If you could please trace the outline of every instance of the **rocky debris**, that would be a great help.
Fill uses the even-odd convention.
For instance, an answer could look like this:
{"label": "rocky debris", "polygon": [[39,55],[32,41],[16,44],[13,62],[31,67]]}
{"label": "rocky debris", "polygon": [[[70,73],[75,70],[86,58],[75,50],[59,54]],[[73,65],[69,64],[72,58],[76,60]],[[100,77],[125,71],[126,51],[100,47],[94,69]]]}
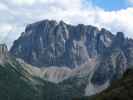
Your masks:
{"label": "rocky debris", "polygon": [[124,74],[122,78],[118,80],[116,80],[112,82],[111,86],[102,92],[98,94],[88,97],[79,97],[72,99],[75,100],[132,100],[133,98],[133,76],[132,78],[133,74],[133,70],[132,69],[128,69]]}
{"label": "rocky debris", "polygon": [[32,75],[43,79],[50,82],[54,83],[58,83],[70,77],[72,73],[72,70],[66,67],[58,68],[60,67],[54,67],[54,66],[49,68],[45,67],[41,68],[36,67],[29,64],[28,64],[21,59],[17,59],[17,60],[21,65],[24,69]]}

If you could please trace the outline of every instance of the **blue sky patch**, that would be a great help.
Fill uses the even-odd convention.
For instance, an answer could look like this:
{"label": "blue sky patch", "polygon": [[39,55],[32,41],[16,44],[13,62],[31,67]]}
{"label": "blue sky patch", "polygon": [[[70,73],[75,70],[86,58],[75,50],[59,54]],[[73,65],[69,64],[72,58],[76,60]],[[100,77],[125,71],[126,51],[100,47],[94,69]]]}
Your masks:
{"label": "blue sky patch", "polygon": [[109,11],[116,10],[125,9],[129,7],[128,0],[91,0],[92,4],[99,7],[104,9],[105,10]]}

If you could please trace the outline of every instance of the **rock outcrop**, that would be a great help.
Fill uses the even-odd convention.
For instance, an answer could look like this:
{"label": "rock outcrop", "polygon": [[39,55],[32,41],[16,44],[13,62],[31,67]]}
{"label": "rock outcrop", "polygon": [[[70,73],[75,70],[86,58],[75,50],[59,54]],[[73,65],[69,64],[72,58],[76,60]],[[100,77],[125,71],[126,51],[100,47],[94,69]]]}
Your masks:
{"label": "rock outcrop", "polygon": [[5,59],[7,59],[8,54],[8,50],[6,44],[0,44],[0,63],[3,63]]}
{"label": "rock outcrop", "polygon": [[3,56],[7,56],[8,50],[6,44],[0,44],[0,57]]}
{"label": "rock outcrop", "polygon": [[[31,24],[30,24],[26,27],[25,32],[23,32],[19,39],[15,41],[10,51],[10,53],[17,57],[21,58],[28,63],[39,67],[47,66],[57,66],[59,67],[66,66],[70,68],[73,68],[81,66],[83,64],[91,58],[96,58],[100,56],[105,56],[110,54],[114,48],[118,48],[122,52],[123,52],[129,62],[127,63],[131,64],[130,60],[132,59],[132,52],[131,50],[133,47],[131,44],[133,44],[132,40],[125,38],[123,33],[118,31],[118,35],[114,35],[110,32],[105,29],[103,29],[99,30],[98,28],[93,26],[80,24],[75,26],[67,24],[62,21],[58,23],[57,22],[53,20],[49,21],[50,20],[45,20],[43,21],[38,22]],[[129,55],[131,56],[129,59]]]}

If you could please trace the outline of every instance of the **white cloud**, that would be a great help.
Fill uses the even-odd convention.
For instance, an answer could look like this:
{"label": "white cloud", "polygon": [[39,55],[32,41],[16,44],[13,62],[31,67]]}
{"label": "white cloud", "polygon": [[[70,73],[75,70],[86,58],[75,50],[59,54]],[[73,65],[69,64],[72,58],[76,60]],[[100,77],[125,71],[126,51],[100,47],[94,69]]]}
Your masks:
{"label": "white cloud", "polygon": [[111,30],[113,32],[121,31],[126,33],[124,34],[129,37],[133,37],[133,19],[132,21],[133,15],[133,8],[126,8],[128,9],[124,9],[119,11],[106,12],[101,10],[100,9],[98,14],[97,17],[98,18],[96,22],[96,23],[101,26]]}
{"label": "white cloud", "polygon": [[28,4],[26,5],[31,5],[36,1],[34,0],[13,0],[11,1],[15,4],[22,5]]}
{"label": "white cloud", "polygon": [[[58,21],[61,20],[63,20],[68,23],[73,24],[79,24],[79,23],[95,25],[100,27],[104,27],[108,29],[114,33],[118,31],[122,31],[126,33],[124,34],[129,37],[133,37],[133,19],[132,21],[133,15],[133,7],[128,8],[117,11],[104,11],[103,9],[92,5],[90,1],[89,3],[85,0],[9,0],[1,0],[0,3],[0,22],[5,24],[8,23],[7,27],[0,33],[0,36],[2,36],[1,34],[9,33],[14,35],[9,36],[7,40],[11,41],[12,41],[18,37],[26,25],[26,24],[33,23],[33,22],[45,19],[54,19]],[[1,25],[1,27],[5,27],[7,25]],[[11,26],[9,30],[9,25]],[[8,41],[6,42],[9,43]]]}
{"label": "white cloud", "polygon": [[19,37],[20,33],[16,33],[18,32],[20,32],[25,29],[22,27],[17,27],[16,25],[5,23],[7,24],[0,24],[0,43],[4,43],[8,44],[9,48],[10,47],[15,39]]}
{"label": "white cloud", "polygon": [[0,26],[0,42],[4,42],[8,40],[3,39],[8,35],[8,31],[9,33],[12,29],[12,26],[8,24],[0,24],[1,28]]}
{"label": "white cloud", "polygon": [[1,28],[0,26],[0,33],[4,33],[8,32],[12,30],[12,26],[8,24],[0,24]]}
{"label": "white cloud", "polygon": [[0,10],[4,10],[8,9],[6,5],[2,3],[0,3]]}
{"label": "white cloud", "polygon": [[129,3],[133,4],[133,0],[128,0]]}

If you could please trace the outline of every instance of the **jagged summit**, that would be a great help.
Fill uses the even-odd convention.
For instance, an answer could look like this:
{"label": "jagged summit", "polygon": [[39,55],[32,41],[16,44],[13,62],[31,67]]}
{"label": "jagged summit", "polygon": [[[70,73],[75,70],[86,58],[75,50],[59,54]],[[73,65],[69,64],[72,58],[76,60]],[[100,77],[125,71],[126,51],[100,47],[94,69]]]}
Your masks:
{"label": "jagged summit", "polygon": [[31,24],[27,25],[25,32],[22,33],[21,37],[19,37],[19,39],[15,41],[10,51],[15,56],[23,59],[27,62],[33,65],[41,67],[46,66],[56,66],[60,67],[65,66],[72,68],[78,67],[88,61],[88,59],[96,58],[107,55],[108,57],[114,48],[118,48],[123,51],[125,55],[128,55],[126,51],[126,50],[131,47],[127,44],[131,44],[127,38],[125,38],[122,32],[118,32],[117,36],[112,34],[112,33],[107,30],[103,28],[100,30],[96,27],[89,25],[80,24],[78,25],[71,25],[64,23],[66,22],[60,21],[59,23],[54,20],[44,20]]}

